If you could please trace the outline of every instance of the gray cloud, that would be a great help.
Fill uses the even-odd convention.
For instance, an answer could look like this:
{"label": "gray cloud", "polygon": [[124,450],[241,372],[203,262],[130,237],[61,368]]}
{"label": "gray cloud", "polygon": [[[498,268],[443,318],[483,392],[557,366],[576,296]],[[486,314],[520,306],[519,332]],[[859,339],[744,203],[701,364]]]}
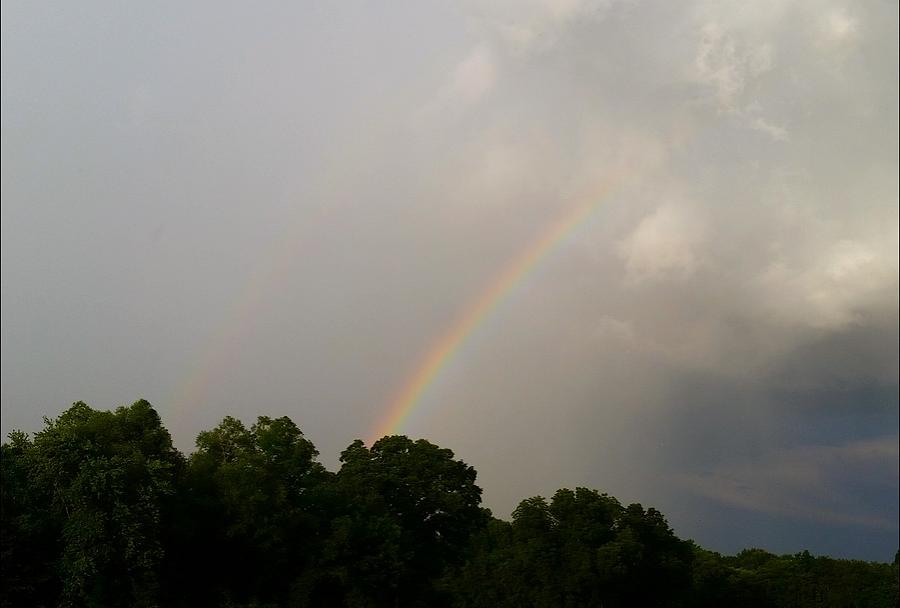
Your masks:
{"label": "gray cloud", "polygon": [[898,528],[896,519],[877,513],[867,513],[864,492],[854,480],[870,486],[879,494],[897,491],[898,436],[894,435],[873,440],[861,441],[838,446],[808,446],[768,452],[762,459],[732,468],[722,468],[703,474],[683,477],[681,483],[714,500],[745,509],[831,523],[868,526],[894,532]]}

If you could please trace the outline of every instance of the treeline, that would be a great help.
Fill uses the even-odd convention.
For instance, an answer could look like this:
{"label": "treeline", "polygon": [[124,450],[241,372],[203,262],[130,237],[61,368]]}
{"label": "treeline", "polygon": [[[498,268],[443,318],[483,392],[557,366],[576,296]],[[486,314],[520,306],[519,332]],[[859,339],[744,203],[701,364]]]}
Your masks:
{"label": "treeline", "polygon": [[509,522],[496,519],[483,507],[474,469],[430,442],[398,436],[385,437],[369,448],[357,440],[342,453],[340,471],[330,472],[317,462],[317,450],[290,419],[261,417],[249,429],[232,417],[197,437],[196,452],[186,457],[176,450],[154,409],[145,400],[109,413],[78,402],[32,437],[16,432],[2,446],[2,606],[271,606],[422,607],[743,606],[898,606],[898,566],[799,555],[777,556],[755,548],[727,558],[676,537],[660,512],[587,489],[559,490],[549,501],[537,496],[520,502]]}

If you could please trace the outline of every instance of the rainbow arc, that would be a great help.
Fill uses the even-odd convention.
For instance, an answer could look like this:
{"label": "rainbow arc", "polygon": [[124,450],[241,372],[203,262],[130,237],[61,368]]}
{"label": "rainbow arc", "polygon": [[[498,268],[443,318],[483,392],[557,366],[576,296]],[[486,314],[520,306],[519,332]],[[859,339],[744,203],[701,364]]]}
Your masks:
{"label": "rainbow arc", "polygon": [[370,445],[381,436],[400,433],[411,413],[419,406],[428,390],[445,367],[452,361],[468,338],[485,322],[516,286],[538,266],[542,260],[588,219],[608,195],[612,188],[611,184],[607,183],[571,208],[517,254],[495,277],[473,302],[461,312],[454,324],[435,340],[387,407],[386,413],[369,435],[368,441]]}

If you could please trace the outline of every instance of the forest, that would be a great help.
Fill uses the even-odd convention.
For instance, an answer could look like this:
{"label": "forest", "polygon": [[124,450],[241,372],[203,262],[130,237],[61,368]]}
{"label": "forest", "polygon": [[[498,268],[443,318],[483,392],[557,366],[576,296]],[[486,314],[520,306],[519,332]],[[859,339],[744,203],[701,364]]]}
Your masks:
{"label": "forest", "polygon": [[801,553],[780,556],[752,547],[732,556],[721,555],[677,537],[660,511],[637,504],[624,505],[610,495],[586,488],[560,489],[551,497],[524,498],[506,522],[483,507],[475,470],[447,450],[422,439],[388,435],[369,447],[357,439],[341,453],[339,471],[331,472],[318,462],[316,447],[289,418],[259,417],[249,428],[232,416],[197,437],[195,451],[187,456],[177,450],[154,407],[142,400],[114,411],[99,411],[79,401],[32,436],[14,431],[2,448],[2,606],[171,606],[273,607],[301,606],[372,607],[568,607],[673,606],[898,607],[898,564],[844,560]]}

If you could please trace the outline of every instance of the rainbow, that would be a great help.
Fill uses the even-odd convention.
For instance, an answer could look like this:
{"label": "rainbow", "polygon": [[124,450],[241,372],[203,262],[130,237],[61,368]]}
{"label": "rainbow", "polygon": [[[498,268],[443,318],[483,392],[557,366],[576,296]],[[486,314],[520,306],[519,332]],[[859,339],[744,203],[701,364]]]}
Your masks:
{"label": "rainbow", "polygon": [[205,401],[211,388],[220,375],[238,360],[241,345],[257,326],[258,320],[264,316],[264,310],[267,300],[264,296],[278,293],[278,287],[290,273],[292,265],[307,246],[311,246],[312,236],[331,211],[329,206],[323,205],[308,217],[299,217],[288,225],[280,238],[274,240],[271,246],[260,257],[263,261],[251,275],[206,343],[201,355],[191,370],[176,387],[169,401],[174,429],[194,422],[185,419],[197,412],[197,407]]}
{"label": "rainbow", "polygon": [[[428,389],[440,373],[454,357],[468,337],[484,322],[505,298],[540,262],[573,231],[589,218],[612,188],[607,184],[592,191],[592,196],[580,197],[582,202],[571,207],[514,257],[469,306],[463,309],[456,322],[432,344],[405,383],[389,402],[385,414],[369,435],[369,445],[382,436],[397,433],[420,402]],[[276,241],[271,250],[263,259],[276,261],[257,270],[234,303],[192,371],[176,388],[171,407],[177,427],[189,421],[183,420],[205,399],[216,375],[233,363],[240,343],[251,332],[265,302],[263,294],[275,291],[280,278],[286,274],[298,250],[307,239],[298,238],[296,227],[285,231],[285,238]],[[308,224],[316,225],[329,212],[326,206]]]}
{"label": "rainbow", "polygon": [[516,255],[469,306],[465,308],[453,325],[435,341],[420,360],[405,383],[392,399],[383,418],[370,433],[368,441],[370,445],[380,437],[399,433],[413,411],[417,408],[426,392],[441,372],[452,360],[466,341],[492,313],[505,298],[539,263],[577,228],[590,217],[612,188],[607,184],[570,209]]}

